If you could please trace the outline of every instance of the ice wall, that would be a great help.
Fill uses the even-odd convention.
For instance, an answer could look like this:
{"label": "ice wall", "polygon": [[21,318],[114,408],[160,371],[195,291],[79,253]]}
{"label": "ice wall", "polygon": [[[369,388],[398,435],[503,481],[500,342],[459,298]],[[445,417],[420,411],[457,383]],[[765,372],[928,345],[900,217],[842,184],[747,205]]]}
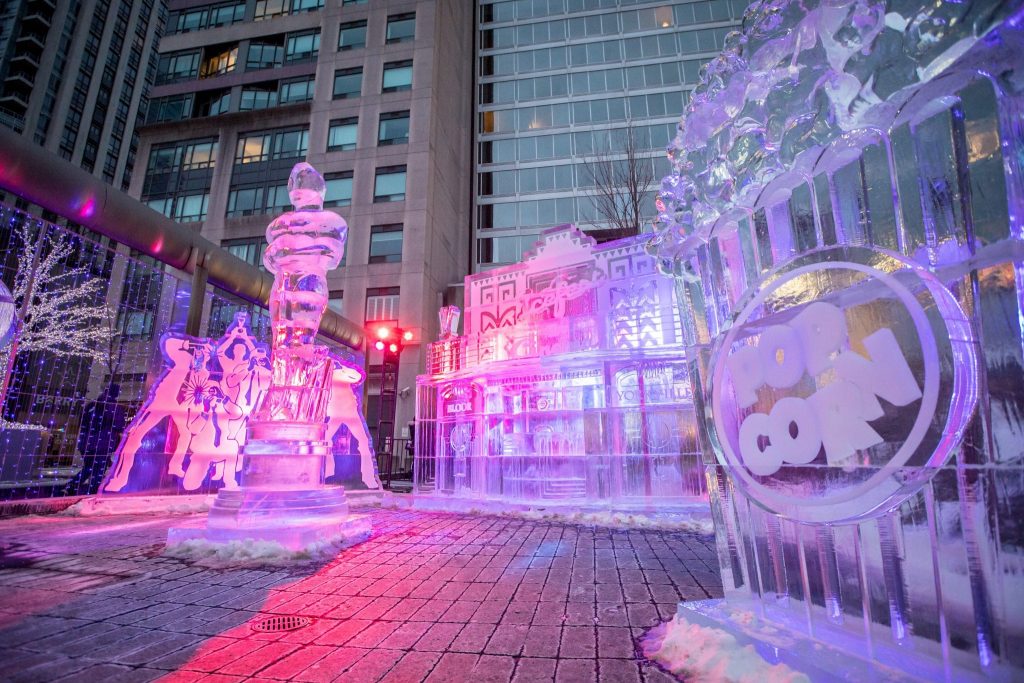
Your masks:
{"label": "ice wall", "polygon": [[709,62],[668,151],[675,169],[662,183],[653,252],[679,286],[685,342],[690,360],[727,601],[790,631],[828,642],[864,660],[886,663],[925,679],[1018,678],[1024,663],[1024,617],[1016,606],[1024,596],[1024,330],[1023,168],[1024,41],[1021,2],[831,2],[761,2],[753,4],[722,55]]}

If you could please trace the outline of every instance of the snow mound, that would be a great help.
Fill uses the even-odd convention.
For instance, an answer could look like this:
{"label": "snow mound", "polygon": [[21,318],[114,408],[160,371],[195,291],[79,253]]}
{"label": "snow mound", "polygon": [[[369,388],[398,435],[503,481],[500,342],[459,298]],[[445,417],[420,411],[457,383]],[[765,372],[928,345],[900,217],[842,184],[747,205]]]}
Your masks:
{"label": "snow mound", "polygon": [[117,515],[159,514],[164,515],[187,515],[208,512],[216,496],[210,495],[127,496],[94,496],[86,498],[58,513],[63,516],[86,517]]}
{"label": "snow mound", "polygon": [[670,514],[651,516],[640,513],[614,512],[561,512],[549,510],[530,509],[519,511],[506,511],[501,515],[533,520],[627,529],[653,529],[686,531],[709,535],[715,533],[710,516],[693,516],[681,514]]}
{"label": "snow mound", "polygon": [[163,556],[191,561],[200,566],[219,568],[244,566],[289,565],[304,561],[313,562],[332,558],[341,550],[352,544],[354,539],[342,539],[332,542],[315,543],[299,550],[291,550],[278,542],[249,539],[220,542],[213,542],[203,539],[191,539],[166,545]]}
{"label": "snow mound", "polygon": [[744,683],[752,681],[759,683],[810,683],[809,677],[781,663],[773,665],[764,660],[751,645],[741,645],[734,636],[720,629],[706,627],[692,623],[678,615],[674,619],[658,626],[647,633],[641,641],[644,655],[660,664],[673,673],[692,683]]}

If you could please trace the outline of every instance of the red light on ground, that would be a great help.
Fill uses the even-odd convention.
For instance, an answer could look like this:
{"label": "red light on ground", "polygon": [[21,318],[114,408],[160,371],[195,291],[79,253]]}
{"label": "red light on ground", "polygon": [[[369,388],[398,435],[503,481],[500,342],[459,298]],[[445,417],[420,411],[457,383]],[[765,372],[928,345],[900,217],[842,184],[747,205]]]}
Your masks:
{"label": "red light on ground", "polygon": [[403,337],[404,341],[409,342],[407,341],[412,341],[414,335],[413,335],[412,331],[405,331],[403,335]]}
{"label": "red light on ground", "polygon": [[375,348],[379,351],[383,351],[385,347],[385,345],[383,341],[378,340],[375,344]]}

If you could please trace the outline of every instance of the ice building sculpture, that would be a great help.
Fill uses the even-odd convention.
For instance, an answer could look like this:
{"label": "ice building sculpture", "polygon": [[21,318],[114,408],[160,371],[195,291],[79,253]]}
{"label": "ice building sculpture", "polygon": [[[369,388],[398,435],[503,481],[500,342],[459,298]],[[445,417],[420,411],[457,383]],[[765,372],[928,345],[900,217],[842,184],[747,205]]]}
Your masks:
{"label": "ice building sculpture", "polygon": [[[246,426],[247,434],[242,453],[241,479],[237,488],[222,487],[209,513],[204,537],[215,542],[250,540],[274,542],[292,550],[365,535],[369,529],[367,518],[349,516],[344,487],[324,483],[332,452],[327,432],[332,386],[338,382],[338,365],[325,347],[315,344],[315,337],[328,300],[326,273],[339,265],[344,252],[347,229],[345,221],[335,213],[324,210],[325,180],[312,166],[304,162],[295,165],[288,182],[289,196],[295,208],[272,221],[267,230],[268,245],[263,262],[275,276],[270,302],[272,336],[269,386]],[[189,529],[170,530],[171,542],[193,535]],[[362,373],[358,367],[341,368],[352,372],[354,383]],[[359,407],[354,400],[345,404],[350,409]]]}
{"label": "ice building sculpture", "polygon": [[465,500],[473,507],[524,504],[614,507],[664,507],[706,501],[687,371],[671,281],[660,276],[640,237],[599,245],[572,226],[548,229],[521,263],[466,277],[465,335],[455,336],[458,308],[441,309],[442,336],[428,347],[427,373],[418,378],[414,476],[417,505],[458,507]]}
{"label": "ice building sculpture", "polygon": [[[150,388],[146,400],[120,439],[113,464],[101,489],[101,493],[149,494],[210,493],[222,487],[237,489],[248,420],[270,384],[270,358],[267,346],[251,335],[247,313],[239,313],[221,339],[199,338],[168,332],[161,339],[163,369]],[[327,440],[332,444],[332,456],[327,461],[326,477],[344,485],[347,490],[380,490],[370,436],[361,409],[361,386],[365,376],[356,357],[337,348],[330,353],[335,366],[328,412]]]}
{"label": "ice building sculpture", "polygon": [[707,64],[668,152],[675,169],[662,183],[653,253],[679,286],[685,342],[701,423],[725,601],[680,607],[685,618],[729,628],[769,659],[781,659],[823,678],[878,680],[891,674],[930,680],[1020,680],[1024,673],[1024,526],[1024,126],[1024,19],[1021,2],[805,1],[754,2],[723,53]]}

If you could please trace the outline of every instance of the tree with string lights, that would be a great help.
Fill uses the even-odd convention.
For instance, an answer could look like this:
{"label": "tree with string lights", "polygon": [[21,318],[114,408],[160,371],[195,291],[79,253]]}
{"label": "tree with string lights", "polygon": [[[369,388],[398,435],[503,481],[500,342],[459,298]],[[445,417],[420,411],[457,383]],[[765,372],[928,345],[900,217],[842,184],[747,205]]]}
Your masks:
{"label": "tree with string lights", "polygon": [[22,245],[11,291],[18,314],[11,342],[0,350],[0,367],[4,372],[0,389],[0,409],[4,404],[16,357],[23,353],[44,352],[59,357],[76,358],[105,365],[109,363],[109,342],[111,314],[103,297],[103,282],[91,276],[87,264],[73,265],[74,244],[66,235],[51,227],[35,232],[29,220],[18,220],[13,228],[18,240]]}

